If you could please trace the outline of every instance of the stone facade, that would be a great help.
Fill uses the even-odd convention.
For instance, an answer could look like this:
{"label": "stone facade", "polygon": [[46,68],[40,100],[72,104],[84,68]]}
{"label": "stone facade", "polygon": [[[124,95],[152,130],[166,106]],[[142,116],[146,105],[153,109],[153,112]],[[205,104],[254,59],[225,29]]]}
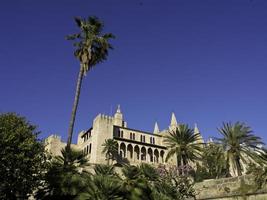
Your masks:
{"label": "stone facade", "polygon": [[[109,116],[101,114],[97,115],[93,122],[92,127],[85,131],[81,131],[78,135],[77,144],[73,145],[76,148],[82,150],[87,157],[90,163],[95,164],[102,164],[107,162],[105,156],[102,152],[104,146],[102,146],[106,139],[115,139],[118,143],[118,150],[121,159],[127,160],[131,164],[149,163],[154,165],[161,164],[168,164],[174,165],[177,163],[175,156],[169,159],[168,163],[164,163],[168,150],[164,141],[164,135],[169,134],[169,132],[175,130],[178,126],[174,113],[172,113],[170,126],[167,129],[160,131],[157,123],[155,123],[154,132],[149,132],[128,128],[119,106],[114,116]],[[60,155],[60,151],[66,144],[61,141],[59,137],[53,135],[47,138],[47,150],[54,155]],[[194,133],[200,133],[196,125],[195,125]],[[199,142],[203,142],[202,137]]]}

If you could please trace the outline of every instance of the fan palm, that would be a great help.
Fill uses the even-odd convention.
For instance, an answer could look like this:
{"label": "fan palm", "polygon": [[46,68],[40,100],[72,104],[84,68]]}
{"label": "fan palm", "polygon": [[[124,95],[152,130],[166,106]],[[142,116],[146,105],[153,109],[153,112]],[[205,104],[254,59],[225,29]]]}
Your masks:
{"label": "fan palm", "polygon": [[123,181],[123,186],[125,193],[125,199],[129,199],[138,200],[146,199],[148,200],[152,199],[152,190],[148,181],[145,177],[142,176],[142,170],[137,166],[128,165],[124,165],[122,169],[122,172],[124,176]]}
{"label": "fan palm", "polygon": [[94,171],[96,175],[109,176],[117,176],[117,174],[116,174],[114,166],[110,165],[99,164],[95,165],[94,170]]}
{"label": "fan palm", "polygon": [[144,163],[143,162],[140,166],[141,174],[147,181],[157,181],[159,178],[159,174],[157,170],[151,165]]}
{"label": "fan palm", "polygon": [[223,146],[226,153],[226,158],[232,172],[236,175],[241,176],[243,171],[242,162],[246,164],[251,161],[257,162],[261,159],[262,151],[258,145],[262,145],[264,144],[261,140],[261,138],[254,135],[250,127],[243,123],[237,122],[233,124],[231,123],[223,123],[222,128],[217,129],[224,138],[217,139]]}
{"label": "fan palm", "polygon": [[57,156],[52,160],[51,165],[45,177],[46,185],[42,190],[38,191],[37,195],[38,199],[54,199],[63,198],[68,199],[68,198],[72,199],[87,188],[88,182],[90,176],[88,172],[82,169],[87,165],[87,161],[82,152],[71,149],[67,151],[64,148],[61,152],[63,156]]}
{"label": "fan palm", "polygon": [[166,143],[167,147],[169,150],[166,157],[166,161],[168,161],[171,157],[175,155],[177,159],[177,167],[183,167],[188,164],[189,164],[189,161],[194,161],[199,159],[201,155],[202,149],[203,144],[200,141],[200,134],[198,133],[195,134],[193,130],[188,127],[188,125],[187,125],[182,124],[177,127],[175,131],[169,132],[169,135],[165,136],[164,142]]}
{"label": "fan palm", "polygon": [[87,19],[79,18],[75,18],[75,21],[80,31],[78,34],[74,34],[67,36],[67,40],[75,40],[74,45],[76,49],[74,53],[75,57],[79,60],[80,64],[80,69],[77,82],[74,102],[71,115],[71,118],[68,131],[67,150],[70,149],[71,144],[74,125],[76,114],[80,93],[82,81],[87,72],[91,70],[95,65],[102,62],[107,59],[108,54],[108,50],[113,48],[112,47],[108,40],[115,37],[110,33],[106,34],[102,34],[103,24],[98,18],[94,17],[90,17]]}
{"label": "fan palm", "polygon": [[116,140],[112,139],[106,139],[103,145],[101,145],[105,148],[103,148],[102,153],[104,153],[108,162],[108,166],[110,161],[111,160],[116,160],[116,159],[118,155],[118,142]]}
{"label": "fan palm", "polygon": [[121,185],[120,181],[121,180],[116,177],[108,176],[108,177],[101,175],[94,175],[91,181],[89,181],[89,185],[85,191],[85,192],[80,193],[76,199],[83,200],[123,200],[124,192]]}

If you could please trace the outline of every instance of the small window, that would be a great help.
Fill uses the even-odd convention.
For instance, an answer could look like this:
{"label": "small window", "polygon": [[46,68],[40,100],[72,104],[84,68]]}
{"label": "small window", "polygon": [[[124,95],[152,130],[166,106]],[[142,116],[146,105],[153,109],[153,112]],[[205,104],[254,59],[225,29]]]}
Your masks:
{"label": "small window", "polygon": [[119,131],[119,137],[122,138],[123,138],[123,131]]}
{"label": "small window", "polygon": [[90,143],[89,150],[89,154],[91,154],[92,143],[91,145]]}
{"label": "small window", "polygon": [[145,142],[145,136],[143,136],[143,142]]}
{"label": "small window", "polygon": [[151,144],[155,144],[155,138],[154,137],[150,137],[150,142]]}
{"label": "small window", "polygon": [[143,142],[143,138],[141,134],[140,137],[140,141]]}
{"label": "small window", "polygon": [[133,139],[132,134],[131,132],[130,134],[130,139],[132,140]]}
{"label": "small window", "polygon": [[135,140],[135,133],[133,133],[133,140]]}

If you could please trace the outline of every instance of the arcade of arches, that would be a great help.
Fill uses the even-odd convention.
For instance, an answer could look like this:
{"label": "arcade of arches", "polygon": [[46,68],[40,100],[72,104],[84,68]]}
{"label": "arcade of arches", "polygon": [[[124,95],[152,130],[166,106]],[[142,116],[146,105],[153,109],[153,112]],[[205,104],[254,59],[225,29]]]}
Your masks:
{"label": "arcade of arches", "polygon": [[165,150],[160,149],[155,147],[149,147],[142,145],[135,144],[124,142],[119,142],[118,140],[118,144],[119,148],[118,151],[120,155],[122,158],[126,158],[131,162],[139,162],[156,163],[154,164],[161,163],[161,164],[165,163]]}

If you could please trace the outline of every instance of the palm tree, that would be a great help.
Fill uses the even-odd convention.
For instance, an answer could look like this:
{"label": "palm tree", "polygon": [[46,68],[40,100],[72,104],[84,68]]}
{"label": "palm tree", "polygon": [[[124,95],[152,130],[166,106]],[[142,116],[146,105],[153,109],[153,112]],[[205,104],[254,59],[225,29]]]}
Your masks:
{"label": "palm tree", "polygon": [[144,163],[143,162],[140,166],[141,176],[146,179],[146,180],[151,182],[153,181],[157,181],[159,178],[160,177],[158,171],[151,165]]}
{"label": "palm tree", "polygon": [[217,140],[222,144],[224,149],[226,153],[226,158],[232,172],[236,175],[241,176],[243,171],[242,162],[246,164],[251,161],[258,162],[262,155],[262,150],[257,146],[265,144],[261,140],[261,138],[254,135],[250,127],[245,124],[240,122],[233,123],[235,124],[229,123],[223,123],[223,127],[218,129],[223,138]]}
{"label": "palm tree", "polygon": [[117,174],[116,174],[114,166],[110,165],[99,164],[95,165],[94,170],[94,171],[96,175],[109,176],[117,176]]}
{"label": "palm tree", "polygon": [[37,192],[36,199],[72,199],[76,197],[79,193],[84,191],[88,187],[88,183],[90,179],[90,174],[86,171],[82,169],[87,166],[87,160],[81,151],[77,151],[71,148],[70,150],[66,151],[66,149],[61,149],[62,156],[56,156],[52,161],[45,176],[45,182],[44,187],[40,188],[41,189]]}
{"label": "palm tree", "polygon": [[106,139],[103,145],[102,146],[104,147],[102,151],[103,154],[104,152],[108,163],[109,166],[109,161],[111,160],[113,160],[111,161],[116,160],[116,159],[118,155],[118,142],[116,140],[112,139]]}
{"label": "palm tree", "polygon": [[124,177],[122,180],[123,182],[122,181],[123,188],[125,192],[125,199],[127,199],[142,200],[140,199],[152,200],[152,189],[147,179],[142,174],[142,170],[139,168],[141,167],[130,165],[124,165],[122,169],[122,173]]}
{"label": "palm tree", "polygon": [[88,182],[88,186],[84,192],[80,193],[76,199],[81,199],[100,200],[123,200],[124,192],[121,184],[121,180],[118,178],[114,176],[109,176],[107,177],[103,175],[93,175],[91,181]]}
{"label": "palm tree", "polygon": [[67,146],[67,150],[69,150],[71,144],[74,125],[76,114],[80,93],[82,81],[87,72],[91,70],[95,65],[102,62],[107,59],[108,54],[108,50],[113,48],[112,47],[108,40],[115,37],[110,33],[106,34],[102,34],[103,24],[98,18],[94,17],[89,17],[88,19],[82,18],[75,18],[76,23],[80,30],[79,34],[74,34],[67,36],[67,40],[75,40],[74,45],[76,49],[74,53],[75,57],[79,60],[80,64],[80,69],[77,82],[74,102],[71,115],[71,119],[69,124]]}
{"label": "palm tree", "polygon": [[177,127],[175,131],[169,132],[169,135],[165,136],[164,142],[166,143],[169,150],[166,157],[166,161],[167,161],[174,155],[176,155],[177,161],[177,167],[181,167],[182,168],[182,170],[185,165],[189,164],[189,161],[194,161],[199,159],[201,155],[202,149],[203,144],[200,141],[200,137],[201,137],[199,133],[194,133],[193,129],[191,129],[186,125],[182,124]]}

